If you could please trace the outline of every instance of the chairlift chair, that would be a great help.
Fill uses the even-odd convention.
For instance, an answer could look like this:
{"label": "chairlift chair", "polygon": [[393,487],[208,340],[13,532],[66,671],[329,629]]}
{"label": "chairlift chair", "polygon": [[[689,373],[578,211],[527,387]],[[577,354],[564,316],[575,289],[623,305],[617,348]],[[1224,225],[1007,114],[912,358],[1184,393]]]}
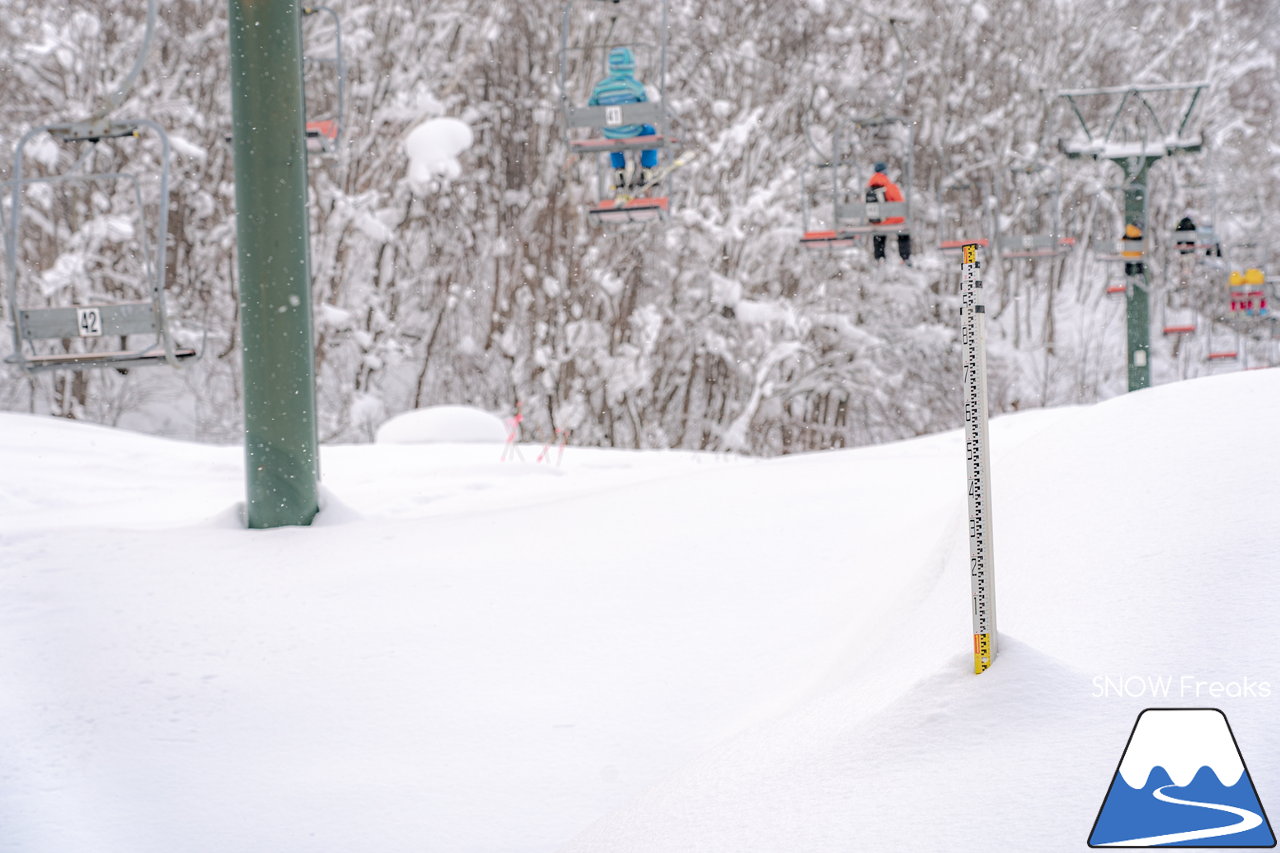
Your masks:
{"label": "chairlift chair", "polygon": [[[1171,244],[1169,257],[1164,266],[1163,284],[1159,309],[1162,334],[1166,336],[1191,335],[1197,331],[1196,295],[1198,279],[1190,274],[1189,266],[1184,261],[1190,251],[1191,243]],[[1175,237],[1185,240],[1195,238],[1191,231],[1175,232]]]}
{"label": "chairlift chair", "polygon": [[1223,324],[1211,322],[1209,326],[1206,361],[1211,364],[1222,364],[1233,363],[1238,360],[1241,347],[1241,334],[1238,327],[1228,325],[1225,335],[1218,327]]}
{"label": "chairlift chair", "polygon": [[[4,360],[29,374],[62,368],[122,367],[166,364],[175,366],[198,357],[195,348],[177,345],[172,336],[165,302],[165,253],[171,149],[166,132],[149,119],[94,120],[36,127],[28,131],[17,144],[9,186],[10,200],[6,236],[6,298],[13,339],[13,352]],[[141,260],[140,280],[135,283],[136,298],[120,299],[88,276],[81,276],[78,297],[69,304],[56,293],[43,295],[33,263],[22,257],[22,229],[27,193],[43,187],[51,193],[63,186],[122,183],[128,187],[141,226],[133,230]],[[30,141],[45,133],[64,144],[80,145],[142,138],[145,132],[159,141],[160,154],[155,222],[147,227],[141,181],[136,174],[118,171],[64,171],[43,175],[26,175],[24,154]],[[92,152],[81,152],[74,168],[88,162]],[[105,346],[104,341],[119,337],[119,346]]]}
{"label": "chairlift chair", "polygon": [[[859,13],[880,27],[882,40],[896,49],[897,60],[892,69],[881,69],[893,77],[891,85],[885,87],[876,107],[858,109],[849,104],[839,107],[841,114],[829,130],[829,145],[818,142],[816,130],[821,126],[814,100],[817,90],[810,95],[804,126],[806,141],[819,158],[817,168],[828,170],[832,215],[831,228],[823,230],[811,229],[808,217],[809,195],[807,185],[802,188],[806,204],[803,246],[849,247],[859,235],[904,235],[912,232],[911,191],[914,156],[914,125],[901,111],[900,99],[904,88],[909,61],[907,49],[898,25],[907,22],[898,14],[884,15],[857,9]],[[868,180],[875,162],[884,162],[889,165],[890,176],[902,191],[903,201],[872,200],[868,198]],[[884,220],[902,218],[902,223],[889,223]]]}
{"label": "chairlift chair", "polygon": [[[1237,362],[1242,350],[1243,335],[1242,328],[1244,321],[1243,307],[1239,302],[1229,286],[1229,310],[1224,312],[1209,323],[1209,329],[1206,360],[1211,363]],[[1220,300],[1222,296],[1216,296],[1215,301]]]}
{"label": "chairlift chair", "polygon": [[[1249,364],[1251,351],[1259,350],[1259,341],[1267,353],[1261,360],[1264,366],[1271,366],[1274,361],[1273,354],[1277,323],[1268,301],[1268,284],[1264,267],[1266,261],[1265,254],[1255,242],[1240,246],[1233,246],[1228,255],[1232,269],[1228,279],[1229,323],[1235,332],[1238,350],[1243,353],[1245,370],[1257,366]],[[1234,268],[1243,265],[1243,270]]]}
{"label": "chairlift chair", "polygon": [[304,66],[314,65],[332,69],[336,93],[336,111],[330,117],[314,118],[308,116],[305,126],[305,131],[308,150],[313,153],[332,155],[338,151],[341,145],[345,106],[345,88],[346,68],[343,54],[341,21],[336,11],[328,6],[304,6],[300,10],[303,20],[322,15],[326,16],[332,21],[334,45],[332,54],[304,53]]}
{"label": "chairlift chair", "polygon": [[942,179],[937,189],[934,205],[938,213],[938,248],[945,252],[959,251],[965,244],[978,243],[986,249],[990,246],[990,240],[975,235],[990,234],[993,230],[989,200],[991,193],[991,180],[987,164],[972,164]]}
{"label": "chairlift chair", "polygon": [[[832,151],[823,151],[813,140],[812,134],[807,131],[811,145],[821,158],[820,162],[807,166],[801,173],[803,232],[801,244],[810,248],[847,248],[855,244],[859,236],[909,234],[912,228],[910,190],[914,143],[913,131],[908,120],[900,116],[848,118],[835,129]],[[903,194],[904,201],[871,201],[867,199],[867,182],[872,166],[878,159],[889,163]],[[823,208],[831,210],[828,228],[813,228],[814,197],[823,198]],[[810,171],[822,172],[822,181],[810,186]],[[902,218],[901,223],[889,223],[884,220]],[[886,134],[885,128],[897,129]]]}
{"label": "chairlift chair", "polygon": [[1217,188],[1211,183],[1203,180],[1179,181],[1179,171],[1173,171],[1176,205],[1174,209],[1184,211],[1196,228],[1191,231],[1174,229],[1170,236],[1173,249],[1177,252],[1177,259],[1195,259],[1200,263],[1206,258],[1222,257],[1222,245],[1216,226],[1218,222],[1219,206]]}
{"label": "chairlift chair", "polygon": [[[834,213],[838,226],[849,234],[888,235],[910,234],[913,224],[911,212],[911,188],[914,158],[914,130],[910,119],[899,115],[882,115],[870,117],[853,117],[837,130],[835,140],[840,164],[849,176],[835,202]],[[903,201],[868,200],[867,183],[873,163],[884,161],[902,192]],[[891,223],[886,220],[901,218],[903,222]]]}
{"label": "chairlift chair", "polygon": [[[1134,262],[1144,262],[1148,241],[1144,238],[1130,241],[1110,240],[1093,241],[1091,245],[1095,259],[1108,264],[1114,264]],[[1118,282],[1110,277],[1115,274],[1109,271],[1105,292],[1107,296],[1120,297],[1128,295],[1128,281]],[[1124,253],[1138,252],[1139,256],[1135,258]]]}
{"label": "chairlift chair", "polygon": [[[830,176],[833,182],[838,181],[838,170],[834,164],[807,164],[800,171],[803,227],[800,245],[808,249],[819,250],[838,250],[851,248],[857,244],[857,235],[840,227],[835,217],[834,199],[837,192],[835,187],[825,187],[826,177]],[[816,221],[818,208],[827,214],[819,225]],[[810,174],[817,172],[821,180],[811,181]],[[820,205],[814,195],[824,202]]]}
{"label": "chairlift chair", "polygon": [[1178,291],[1186,293],[1212,287],[1212,281],[1216,280],[1218,267],[1222,266],[1221,257],[1221,245],[1212,226],[1197,226],[1194,231],[1176,229],[1170,233],[1170,241],[1167,248],[1164,275],[1166,302]]}
{"label": "chairlift chair", "polygon": [[[656,45],[633,40],[612,40],[612,34],[619,10],[625,6],[636,7],[636,0],[587,0],[589,7],[611,7],[612,18],[608,34],[602,44],[574,45],[571,36],[577,22],[575,14],[577,0],[568,0],[562,10],[559,80],[566,141],[572,154],[590,157],[596,165],[596,199],[586,211],[592,221],[604,224],[645,223],[667,219],[670,212],[670,199],[674,176],[669,170],[661,181],[668,191],[661,196],[643,192],[634,196],[612,189],[609,179],[614,171],[606,165],[610,154],[658,150],[659,168],[669,161],[672,141],[666,89],[668,40],[669,0],[662,0]],[[609,49],[623,47],[651,55],[656,52],[657,98],[638,103],[614,105],[587,105],[585,96],[576,99],[579,78],[587,68],[602,68],[588,58],[598,48],[602,58],[607,58]],[[609,138],[598,134],[606,128],[645,124],[654,128],[656,134],[621,138]],[[603,75],[602,70],[591,79],[592,84]],[[585,136],[579,131],[596,132]]]}
{"label": "chairlift chair", "polygon": [[1161,302],[1161,322],[1162,334],[1166,336],[1187,335],[1194,334],[1197,329],[1194,311],[1184,308],[1179,309],[1170,305],[1169,293]]}
{"label": "chairlift chair", "polygon": [[1175,230],[1170,233],[1171,249],[1178,254],[1196,258],[1200,258],[1221,253],[1221,245],[1213,226],[1197,226],[1194,231],[1181,231]]}
{"label": "chairlift chair", "polygon": [[1228,289],[1230,296],[1230,309],[1233,315],[1238,317],[1266,316],[1270,311],[1267,296],[1267,257],[1259,240],[1251,238],[1229,245],[1226,256],[1228,272]]}
{"label": "chairlift chair", "polygon": [[[1242,284],[1238,286],[1232,286],[1230,293],[1230,310],[1234,313],[1242,313],[1246,316],[1267,316],[1270,311],[1261,271],[1255,268],[1246,271],[1246,277],[1242,279]],[[1258,273],[1257,279],[1247,275],[1249,273]]]}
{"label": "chairlift chair", "polygon": [[[1111,264],[1134,262],[1143,262],[1148,242],[1144,239],[1130,241],[1108,240],[1096,241],[1092,243],[1095,259]],[[1108,273],[1109,282],[1105,291],[1108,296],[1123,296],[1128,294],[1128,287],[1127,282],[1118,282],[1109,279],[1112,273]],[[1138,252],[1139,256],[1135,258],[1124,253]]]}
{"label": "chairlift chair", "polygon": [[[1211,286],[1216,275],[1207,273],[1206,258],[1219,258],[1222,254],[1221,242],[1212,223],[1216,220],[1217,202],[1212,187],[1201,182],[1177,185],[1178,197],[1189,218],[1186,224],[1194,227],[1183,229],[1181,220],[1168,234],[1165,256],[1161,310],[1162,329],[1165,335],[1193,334],[1196,330],[1196,294]],[[1210,349],[1222,361],[1239,347],[1210,345]],[[1181,304],[1176,304],[1181,293]],[[1207,209],[1208,219],[1203,218]]]}
{"label": "chairlift chair", "polygon": [[[1041,218],[1041,224],[1048,224],[1049,228],[1036,231],[999,234],[996,240],[998,255],[1004,259],[1022,259],[1031,260],[1059,257],[1069,253],[1074,248],[1075,240],[1060,233],[1060,214],[1061,176],[1057,170],[1026,157],[1019,157],[1023,162],[1010,166],[1002,173],[1011,179],[1010,191],[997,187],[997,198],[1006,198],[1025,190],[1036,199],[1035,210],[1041,211],[1047,208],[1050,215]],[[1049,173],[1051,179],[1047,185],[1038,176]],[[1035,185],[1029,188],[1025,185],[1032,179]]]}

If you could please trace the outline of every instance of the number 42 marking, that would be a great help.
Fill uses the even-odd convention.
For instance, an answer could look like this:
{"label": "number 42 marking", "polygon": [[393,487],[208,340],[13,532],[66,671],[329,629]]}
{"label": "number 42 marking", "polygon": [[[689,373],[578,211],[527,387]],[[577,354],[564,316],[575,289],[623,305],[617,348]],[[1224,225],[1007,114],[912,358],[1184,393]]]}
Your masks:
{"label": "number 42 marking", "polygon": [[94,337],[103,335],[101,312],[99,307],[77,307],[77,324],[80,337]]}

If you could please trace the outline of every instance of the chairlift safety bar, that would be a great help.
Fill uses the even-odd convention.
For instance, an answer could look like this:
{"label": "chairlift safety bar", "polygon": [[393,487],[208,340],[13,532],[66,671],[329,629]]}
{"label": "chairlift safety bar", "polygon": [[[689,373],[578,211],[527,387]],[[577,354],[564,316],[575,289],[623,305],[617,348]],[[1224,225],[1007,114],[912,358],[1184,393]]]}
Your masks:
{"label": "chairlift safety bar", "polygon": [[604,128],[635,124],[661,125],[664,118],[664,110],[661,104],[649,101],[639,103],[609,106],[580,106],[566,105],[565,111],[567,125],[572,128]]}

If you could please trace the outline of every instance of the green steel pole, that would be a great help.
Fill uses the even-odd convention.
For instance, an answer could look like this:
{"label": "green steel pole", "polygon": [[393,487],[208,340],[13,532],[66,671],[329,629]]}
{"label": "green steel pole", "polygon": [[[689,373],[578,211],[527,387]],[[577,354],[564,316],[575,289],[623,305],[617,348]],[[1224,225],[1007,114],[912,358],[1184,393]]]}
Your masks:
{"label": "green steel pole", "polygon": [[244,386],[248,527],[259,528],[309,524],[318,510],[318,457],[309,258],[301,35],[297,0],[229,0],[229,34],[237,224],[237,244]]}
{"label": "green steel pole", "polygon": [[[1128,273],[1126,307],[1128,391],[1133,392],[1150,386],[1150,312],[1149,279],[1146,256],[1150,252],[1145,252],[1141,263],[1130,267],[1136,271]],[[1125,170],[1126,179],[1124,205],[1126,226],[1133,223],[1143,235],[1144,246],[1150,248],[1151,242],[1146,230],[1146,212],[1147,178],[1150,167],[1158,158],[1146,156],[1139,158],[1125,158],[1114,161]]]}

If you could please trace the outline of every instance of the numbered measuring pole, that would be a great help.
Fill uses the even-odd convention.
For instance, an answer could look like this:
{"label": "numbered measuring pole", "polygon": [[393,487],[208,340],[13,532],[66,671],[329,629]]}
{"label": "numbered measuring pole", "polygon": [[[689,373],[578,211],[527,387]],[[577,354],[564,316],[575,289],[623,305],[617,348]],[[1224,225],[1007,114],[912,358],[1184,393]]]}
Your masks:
{"label": "numbered measuring pole", "polygon": [[979,243],[969,242],[962,245],[962,323],[961,342],[964,366],[966,468],[968,480],[968,497],[974,660],[974,673],[982,673],[992,664],[997,651],[997,641],[989,479],[988,426],[985,350],[985,307],[980,274]]}

